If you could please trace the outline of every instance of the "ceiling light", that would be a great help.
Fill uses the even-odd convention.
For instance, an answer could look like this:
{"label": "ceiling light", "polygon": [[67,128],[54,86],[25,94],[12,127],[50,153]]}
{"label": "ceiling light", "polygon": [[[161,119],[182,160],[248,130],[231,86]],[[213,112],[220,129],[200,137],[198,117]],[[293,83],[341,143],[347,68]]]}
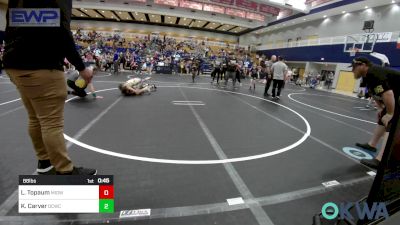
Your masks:
{"label": "ceiling light", "polygon": [[184,18],[184,21],[186,21],[186,18]]}
{"label": "ceiling light", "polygon": [[83,17],[83,14],[80,15]]}
{"label": "ceiling light", "polygon": [[98,17],[98,15],[95,16]]}
{"label": "ceiling light", "polygon": [[84,11],[87,12],[86,8]]}
{"label": "ceiling light", "polygon": [[143,21],[145,19],[142,18],[141,20]]}
{"label": "ceiling light", "polygon": [[135,15],[138,15],[137,11],[136,13],[135,11]]}
{"label": "ceiling light", "polygon": [[105,13],[105,11],[102,11],[102,13]]}
{"label": "ceiling light", "polygon": [[306,21],[305,17],[303,20]]}
{"label": "ceiling light", "polygon": [[346,11],[342,11],[343,14],[347,12]]}
{"label": "ceiling light", "polygon": [[395,3],[395,0],[391,0],[393,1],[390,3]]}
{"label": "ceiling light", "polygon": [[368,6],[365,6],[365,9],[368,9]]}
{"label": "ceiling light", "polygon": [[328,15],[324,15],[323,18],[326,18],[327,16]]}

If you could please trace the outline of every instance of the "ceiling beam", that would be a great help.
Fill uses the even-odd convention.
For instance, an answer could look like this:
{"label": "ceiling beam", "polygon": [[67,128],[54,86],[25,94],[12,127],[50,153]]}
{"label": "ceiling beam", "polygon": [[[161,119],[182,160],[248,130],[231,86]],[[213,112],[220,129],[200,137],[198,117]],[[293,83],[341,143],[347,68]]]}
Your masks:
{"label": "ceiling beam", "polygon": [[103,18],[105,18],[104,15],[103,15],[96,9],[92,9]]}
{"label": "ceiling beam", "polygon": [[91,18],[91,16],[84,12],[79,8],[76,8],[76,10],[80,12],[80,13],[85,15],[90,18]]}
{"label": "ceiling beam", "polygon": [[128,13],[132,20],[136,20],[132,13],[133,12],[128,12]]}
{"label": "ceiling beam", "polygon": [[231,30],[232,30],[238,27],[239,26],[233,26],[232,28],[227,30],[227,32],[231,32]]}
{"label": "ceiling beam", "polygon": [[188,18],[198,20],[204,20],[206,17],[208,21],[213,22],[227,24],[231,24],[242,27],[251,28],[259,26],[265,24],[265,22],[259,21],[255,21],[251,22],[247,19],[240,18],[236,18],[233,21],[228,15],[224,15],[220,14],[212,15],[212,13],[204,11],[197,11],[194,13],[187,9],[181,8],[170,9],[160,6],[154,5],[150,7],[143,5],[131,3],[129,5],[125,5],[120,2],[119,4],[113,0],[105,3],[95,2],[73,1],[73,8],[95,8],[99,10],[104,10],[127,11],[135,11],[143,13],[156,14],[160,14],[160,9],[164,15],[179,17],[184,18]]}
{"label": "ceiling beam", "polygon": [[116,17],[118,21],[119,20],[120,22],[121,19],[118,14],[119,13],[114,12],[116,11],[111,11],[112,13],[115,17],[115,19]]}
{"label": "ceiling beam", "polygon": [[224,24],[220,24],[218,27],[214,28],[214,30],[218,30],[220,27],[224,26]]}

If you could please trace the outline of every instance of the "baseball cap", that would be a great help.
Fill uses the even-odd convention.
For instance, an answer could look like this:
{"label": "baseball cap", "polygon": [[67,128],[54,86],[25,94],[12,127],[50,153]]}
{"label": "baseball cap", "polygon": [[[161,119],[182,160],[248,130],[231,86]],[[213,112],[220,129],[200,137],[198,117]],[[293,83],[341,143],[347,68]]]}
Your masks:
{"label": "baseball cap", "polygon": [[356,57],[358,58],[354,58],[352,61],[351,66],[350,64],[349,68],[352,67],[354,68],[355,66],[365,64],[369,66],[371,65],[371,61],[368,59],[364,57]]}

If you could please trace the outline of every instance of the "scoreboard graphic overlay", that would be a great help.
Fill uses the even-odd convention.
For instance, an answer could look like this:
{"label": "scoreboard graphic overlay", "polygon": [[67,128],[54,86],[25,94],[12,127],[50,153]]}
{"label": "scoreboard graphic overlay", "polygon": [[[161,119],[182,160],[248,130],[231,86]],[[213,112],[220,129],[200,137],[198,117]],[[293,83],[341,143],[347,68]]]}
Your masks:
{"label": "scoreboard graphic overlay", "polygon": [[65,176],[55,175],[42,176],[34,175],[19,175],[19,200],[18,205],[19,213],[114,213],[114,196],[113,175],[84,176],[64,175]]}

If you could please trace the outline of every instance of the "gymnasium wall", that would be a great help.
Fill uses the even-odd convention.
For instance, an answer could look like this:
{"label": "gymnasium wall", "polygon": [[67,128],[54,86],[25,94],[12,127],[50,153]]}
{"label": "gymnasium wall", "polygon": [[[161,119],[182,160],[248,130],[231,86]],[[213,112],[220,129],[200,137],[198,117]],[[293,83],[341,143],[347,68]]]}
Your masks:
{"label": "gymnasium wall", "polygon": [[[342,14],[335,16],[303,23],[294,26],[290,26],[271,32],[264,33],[257,38],[255,35],[251,34],[244,35],[240,37],[240,45],[257,44],[261,43],[263,45],[271,42],[282,41],[287,42],[289,38],[294,41],[299,37],[303,40],[317,37],[318,38],[341,36],[352,34],[364,33],[362,29],[365,20],[375,20],[375,32],[389,32],[398,31],[399,29],[398,21],[400,21],[400,8],[399,4],[390,4],[388,5],[366,9],[344,14]],[[392,37],[392,40],[396,40],[398,37]]]}
{"label": "gymnasium wall", "polygon": [[[287,61],[293,61],[326,62],[334,62],[349,63],[355,57],[351,57],[348,53],[343,52],[344,45],[342,43],[337,45],[329,45],[313,46],[301,47],[287,48],[268,50],[260,51],[259,54],[263,54],[268,56],[273,55],[280,55],[284,56]],[[389,42],[387,43],[377,43],[375,46],[374,51],[387,55],[390,60],[391,66],[396,67],[400,67],[400,60],[396,60],[400,58],[400,49],[396,49],[396,42]],[[365,56],[371,59],[375,63],[380,64],[380,62],[374,58],[370,57],[366,54],[359,53],[355,56]]]}

